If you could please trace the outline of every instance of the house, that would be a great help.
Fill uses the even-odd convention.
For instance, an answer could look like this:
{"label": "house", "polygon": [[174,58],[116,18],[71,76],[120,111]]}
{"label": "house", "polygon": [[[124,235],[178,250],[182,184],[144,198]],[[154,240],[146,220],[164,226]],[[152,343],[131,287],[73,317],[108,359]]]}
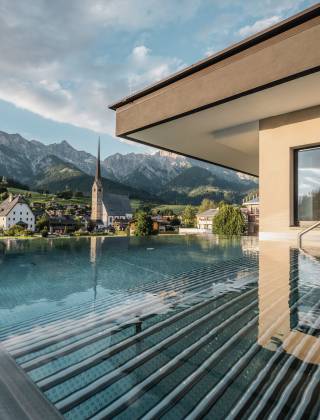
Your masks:
{"label": "house", "polygon": [[259,216],[259,206],[260,204],[258,195],[255,196],[249,199],[248,197],[243,200],[242,205],[243,206],[248,210],[248,214]]}
{"label": "house", "polygon": [[27,229],[31,231],[35,231],[35,216],[26,200],[20,194],[14,197],[11,193],[8,198],[0,204],[0,229],[6,230],[10,229],[13,225],[20,225]]}
{"label": "house", "polygon": [[94,182],[92,188],[92,206],[91,219],[95,224],[97,228],[104,228],[113,225],[116,219],[118,224],[121,219],[125,225],[132,219],[133,214],[130,202],[128,196],[108,193],[103,190],[100,163],[100,139],[99,137],[98,147],[98,151],[96,172]]}
{"label": "house", "polygon": [[244,213],[246,219],[248,228],[247,230],[248,234],[253,235],[258,234],[259,230],[259,212],[260,212],[259,208],[260,204],[259,197],[258,195],[255,196],[250,198],[248,197],[244,199],[242,205],[242,209],[246,211]]}
{"label": "house", "polygon": [[196,216],[197,222],[197,228],[200,229],[208,230],[208,231],[212,232],[213,220],[213,219],[218,212],[218,209],[209,209],[205,211],[197,214]]}
{"label": "house", "polygon": [[72,217],[68,216],[57,216],[55,217],[49,217],[49,231],[52,235],[53,233],[58,234],[71,233],[78,229],[78,224]]}
{"label": "house", "polygon": [[33,201],[35,202],[31,202],[31,204],[32,208],[37,209],[45,209],[45,203],[41,202]]}
{"label": "house", "polygon": [[[259,177],[259,239],[264,240],[296,239],[302,227],[320,219],[320,20],[320,7],[319,3],[306,10],[190,66],[111,105],[111,109],[116,111],[116,136],[215,164],[254,176]],[[308,234],[320,239],[319,230]]]}
{"label": "house", "polygon": [[129,225],[129,219],[127,218],[117,218],[115,217],[112,222],[112,225],[114,229],[121,231],[125,231]]}
{"label": "house", "polygon": [[46,213],[45,209],[41,208],[32,208],[32,211],[35,217],[36,222],[39,218],[40,218],[46,214]]}
{"label": "house", "polygon": [[153,230],[156,232],[162,233],[167,232],[171,232],[178,231],[178,226],[173,223],[172,221],[174,220],[174,216],[166,216],[156,215],[151,217],[153,224]]}

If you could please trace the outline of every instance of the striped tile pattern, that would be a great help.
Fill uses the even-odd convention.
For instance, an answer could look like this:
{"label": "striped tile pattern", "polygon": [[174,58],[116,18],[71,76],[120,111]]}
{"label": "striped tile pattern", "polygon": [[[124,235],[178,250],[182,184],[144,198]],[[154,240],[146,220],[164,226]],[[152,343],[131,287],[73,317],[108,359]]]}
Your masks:
{"label": "striped tile pattern", "polygon": [[[115,292],[95,305],[85,304],[34,320],[28,320],[0,332],[0,341],[48,398],[67,419],[162,418],[222,418],[317,418],[319,412],[320,366],[303,363],[284,351],[284,343],[279,343],[277,351],[271,352],[261,347],[257,342],[259,315],[258,274],[258,254],[251,253],[236,260],[205,266],[173,276],[166,276],[159,282],[128,290],[124,293]],[[291,269],[291,311],[294,312],[312,290],[307,291],[302,295],[294,292],[297,288],[298,268],[294,258]],[[265,312],[272,311],[283,299],[280,285],[269,292],[273,303]],[[313,262],[319,274],[320,288],[320,268]],[[315,346],[310,352],[318,352],[319,348]],[[278,275],[274,267],[274,279]],[[309,334],[316,332],[310,328]]]}

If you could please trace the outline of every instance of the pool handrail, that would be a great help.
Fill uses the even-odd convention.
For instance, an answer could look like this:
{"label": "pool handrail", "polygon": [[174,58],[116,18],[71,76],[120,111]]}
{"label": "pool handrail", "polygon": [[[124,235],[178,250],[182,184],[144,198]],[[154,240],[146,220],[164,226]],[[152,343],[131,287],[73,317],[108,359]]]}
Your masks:
{"label": "pool handrail", "polygon": [[302,238],[305,234],[314,229],[320,226],[320,221],[317,221],[317,222],[301,231],[298,235],[298,248],[302,248]]}

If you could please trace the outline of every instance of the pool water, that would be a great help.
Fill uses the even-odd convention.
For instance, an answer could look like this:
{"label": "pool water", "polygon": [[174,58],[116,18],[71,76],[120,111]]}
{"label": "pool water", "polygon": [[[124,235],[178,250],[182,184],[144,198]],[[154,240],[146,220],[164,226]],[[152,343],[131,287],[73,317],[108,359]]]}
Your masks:
{"label": "pool water", "polygon": [[320,262],[318,258],[282,244],[259,244],[255,238],[228,239],[209,236],[169,236],[146,238],[88,238],[18,241],[5,241],[0,249],[0,342],[53,405],[68,419],[159,418],[173,419],[198,418],[218,419],[253,418],[318,418],[320,414],[319,388],[320,381]]}

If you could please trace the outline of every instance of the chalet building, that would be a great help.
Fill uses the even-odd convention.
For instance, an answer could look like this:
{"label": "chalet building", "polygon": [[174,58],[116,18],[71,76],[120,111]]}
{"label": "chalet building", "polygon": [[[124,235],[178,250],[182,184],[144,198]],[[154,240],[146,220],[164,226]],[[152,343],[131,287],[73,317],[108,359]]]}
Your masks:
{"label": "chalet building", "polygon": [[174,216],[167,216],[155,215],[157,216],[152,216],[153,227],[153,231],[161,233],[166,232],[171,232],[177,230],[178,230],[178,226],[174,225],[171,223],[174,218]]}
{"label": "chalet building", "polygon": [[49,232],[52,234],[58,234],[71,233],[77,230],[78,226],[77,222],[72,217],[68,216],[58,216],[54,217],[50,217],[49,220]]}
{"label": "chalet building", "polygon": [[14,197],[11,193],[8,198],[0,204],[0,229],[6,230],[10,229],[13,225],[20,225],[31,231],[35,231],[35,216],[26,200],[20,195]]}
{"label": "chalet building", "polygon": [[119,221],[123,221],[123,224],[127,225],[129,220],[131,220],[133,214],[130,202],[128,196],[108,193],[103,191],[103,187],[101,175],[100,160],[100,140],[99,138],[98,149],[97,164],[95,177],[92,189],[92,207],[91,220],[95,223],[96,227],[101,228],[112,226],[116,220],[119,225]]}
{"label": "chalet building", "polygon": [[247,208],[249,214],[255,215],[259,216],[259,206],[260,204],[258,195],[253,197],[249,199],[249,198],[244,199],[242,205],[243,206]]}
{"label": "chalet building", "polygon": [[245,212],[248,229],[248,234],[258,234],[259,230],[259,214],[260,210],[259,208],[260,204],[259,197],[257,196],[253,196],[255,197],[244,199],[244,200],[242,204],[243,208],[246,210]]}
{"label": "chalet building", "polygon": [[212,232],[213,219],[218,212],[218,209],[209,209],[205,211],[197,214],[196,216],[197,222],[197,228],[200,229],[204,229],[209,231]]}

